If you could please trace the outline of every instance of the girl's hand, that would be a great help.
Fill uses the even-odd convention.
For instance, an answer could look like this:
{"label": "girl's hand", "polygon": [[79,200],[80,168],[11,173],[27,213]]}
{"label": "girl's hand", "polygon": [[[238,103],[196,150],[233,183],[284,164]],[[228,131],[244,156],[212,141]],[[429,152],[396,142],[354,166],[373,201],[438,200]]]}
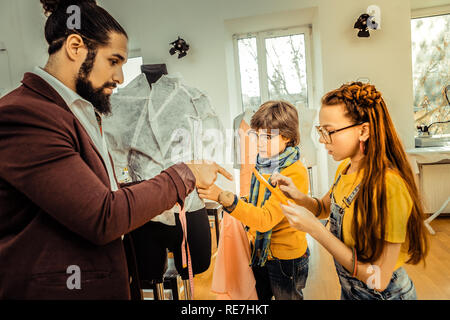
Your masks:
{"label": "girl's hand", "polygon": [[219,196],[220,194],[223,190],[216,185],[214,184],[207,188],[198,188],[197,190],[200,198],[202,199],[206,199],[211,200],[217,202],[219,202]]}
{"label": "girl's hand", "polygon": [[284,176],[279,173],[274,173],[271,177],[271,181],[274,185],[278,184],[280,189],[287,197],[292,199],[299,205],[304,205],[305,202],[307,197],[306,195],[297,189],[297,188],[290,177],[288,177]]}
{"label": "girl's hand", "polygon": [[281,206],[283,213],[286,217],[292,227],[300,231],[308,233],[314,237],[314,236],[323,225],[316,217],[312,212],[301,206],[299,206],[289,201],[289,205],[285,205],[281,204]]}

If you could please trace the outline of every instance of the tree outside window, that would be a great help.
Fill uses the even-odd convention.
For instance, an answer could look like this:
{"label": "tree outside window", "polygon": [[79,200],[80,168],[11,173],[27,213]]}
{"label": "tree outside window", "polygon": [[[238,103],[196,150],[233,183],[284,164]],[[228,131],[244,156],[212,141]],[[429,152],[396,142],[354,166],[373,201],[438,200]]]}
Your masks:
{"label": "tree outside window", "polygon": [[[412,19],[411,23],[413,71],[414,97],[414,106],[415,122],[417,126],[424,125],[429,125],[436,122],[444,122],[450,120],[450,108],[446,90],[450,90],[450,50],[449,46],[450,34],[450,14],[444,15]],[[430,129],[430,133],[435,134],[445,134],[449,133],[449,123],[433,125]]]}

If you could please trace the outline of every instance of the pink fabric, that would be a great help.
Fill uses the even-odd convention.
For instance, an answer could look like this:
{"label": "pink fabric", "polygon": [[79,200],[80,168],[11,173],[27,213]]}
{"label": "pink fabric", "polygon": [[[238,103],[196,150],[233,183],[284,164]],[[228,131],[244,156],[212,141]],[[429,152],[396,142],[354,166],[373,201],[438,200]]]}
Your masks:
{"label": "pink fabric", "polygon": [[218,295],[217,300],[258,300],[255,286],[256,282],[251,268],[249,264],[251,260],[251,253],[248,239],[241,222],[226,213],[225,212],[221,225],[221,229],[219,243],[213,275],[211,291]]}

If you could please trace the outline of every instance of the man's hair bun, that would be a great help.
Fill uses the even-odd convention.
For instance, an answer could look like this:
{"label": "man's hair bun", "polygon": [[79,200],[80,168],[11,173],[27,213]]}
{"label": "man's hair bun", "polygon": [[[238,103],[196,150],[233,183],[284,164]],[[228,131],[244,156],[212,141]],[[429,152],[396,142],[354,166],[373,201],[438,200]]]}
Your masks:
{"label": "man's hair bun", "polygon": [[[100,45],[104,46],[108,44],[110,40],[110,33],[115,32],[123,35],[128,38],[126,32],[123,28],[107,11],[97,4],[96,0],[40,0],[47,18],[45,25],[45,39],[49,45],[48,50],[49,56],[60,50],[68,36],[75,33],[81,36],[85,42],[92,50]],[[68,20],[71,16],[73,12],[67,12],[67,9],[73,5],[79,7],[79,19],[82,20],[83,28],[79,27],[76,30],[68,25]]]}
{"label": "man's hair bun", "polygon": [[65,11],[67,7],[71,5],[80,5],[84,3],[89,3],[95,5],[96,5],[96,0],[40,0],[41,3],[43,7],[45,15],[49,16],[55,12],[58,8],[63,7]]}

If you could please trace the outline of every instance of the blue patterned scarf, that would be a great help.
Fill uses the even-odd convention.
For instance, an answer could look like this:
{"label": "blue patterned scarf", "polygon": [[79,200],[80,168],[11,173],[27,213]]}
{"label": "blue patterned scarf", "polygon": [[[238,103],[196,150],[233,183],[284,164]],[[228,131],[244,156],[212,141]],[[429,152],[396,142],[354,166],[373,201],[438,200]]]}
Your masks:
{"label": "blue patterned scarf", "polygon": [[[275,172],[280,172],[300,159],[300,151],[298,147],[287,147],[282,153],[272,158],[261,158],[258,153],[255,169],[262,174],[272,174]],[[263,267],[268,259],[270,252],[270,246],[272,230],[263,233],[256,231],[256,237],[252,255],[251,266],[255,266],[255,265]],[[257,205],[260,187],[260,183],[252,173],[250,191],[249,202],[255,206]],[[266,187],[263,200],[260,207],[262,207],[271,194],[271,193]],[[271,183],[270,177],[268,182]]]}

